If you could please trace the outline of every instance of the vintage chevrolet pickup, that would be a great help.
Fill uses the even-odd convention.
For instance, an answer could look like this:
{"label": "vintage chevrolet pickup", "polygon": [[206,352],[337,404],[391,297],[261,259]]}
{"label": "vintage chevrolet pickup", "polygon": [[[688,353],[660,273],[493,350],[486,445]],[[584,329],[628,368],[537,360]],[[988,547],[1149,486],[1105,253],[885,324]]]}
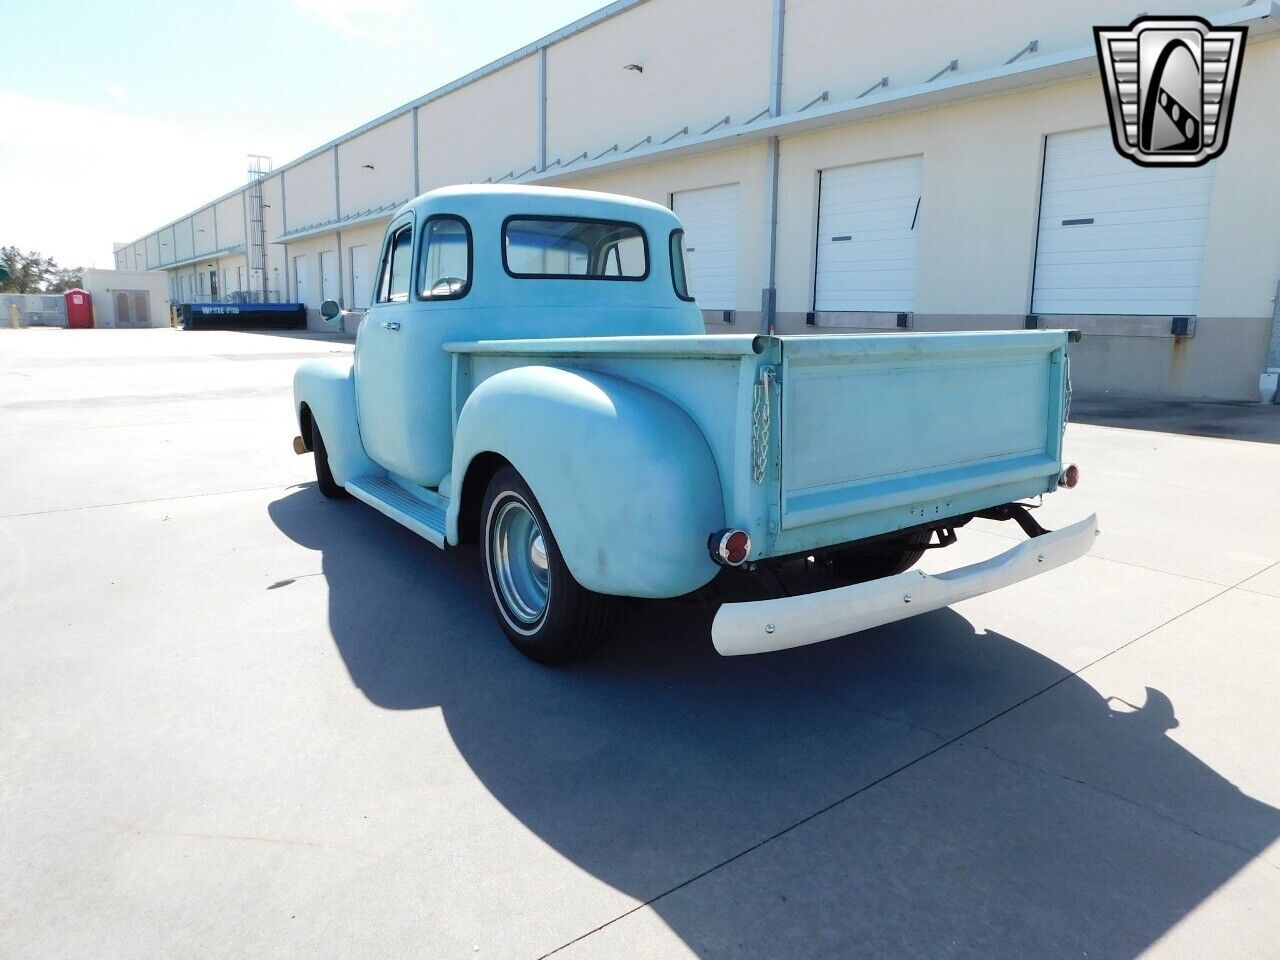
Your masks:
{"label": "vintage chevrolet pickup", "polygon": [[[516,648],[537,661],[564,662],[586,654],[609,631],[618,597],[671,598],[698,592],[727,567],[758,568],[803,556],[828,566],[842,585],[805,595],[722,604],[713,621],[712,640],[721,654],[757,653],[822,641],[938,608],[1055,568],[1088,552],[1098,529],[1093,515],[1053,533],[1042,529],[1020,501],[1075,484],[1078,472],[1060,457],[1069,395],[1066,331],[800,336],[708,335],[687,284],[681,223],[663,206],[619,196],[548,188],[467,186],[434,190],[403,206],[387,228],[374,300],[359,328],[353,362],[313,361],[301,365],[294,380],[298,453],[313,452],[319,489],[327,497],[355,496],[442,548],[478,540],[497,620]],[[956,529],[976,517],[1015,521],[1030,538],[997,557],[937,575],[909,572],[928,547],[953,543]],[[321,314],[334,321],[340,305],[326,300]]]}

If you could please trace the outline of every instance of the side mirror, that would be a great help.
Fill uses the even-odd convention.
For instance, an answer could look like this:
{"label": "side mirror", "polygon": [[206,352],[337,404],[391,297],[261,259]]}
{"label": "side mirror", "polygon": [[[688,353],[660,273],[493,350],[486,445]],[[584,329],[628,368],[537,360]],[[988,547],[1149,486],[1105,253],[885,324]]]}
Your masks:
{"label": "side mirror", "polygon": [[320,314],[323,320],[330,323],[336,323],[340,321],[342,311],[340,305],[336,300],[326,299],[322,303],[319,309]]}

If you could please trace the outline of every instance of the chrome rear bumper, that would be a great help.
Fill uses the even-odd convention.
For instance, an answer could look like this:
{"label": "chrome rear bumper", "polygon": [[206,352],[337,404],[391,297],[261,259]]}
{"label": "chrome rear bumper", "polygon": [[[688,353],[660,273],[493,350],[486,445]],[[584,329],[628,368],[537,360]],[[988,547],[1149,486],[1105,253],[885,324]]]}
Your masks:
{"label": "chrome rear bumper", "polygon": [[1020,543],[1015,548],[984,561],[935,575],[915,571],[845,587],[798,596],[722,605],[713,621],[712,636],[716,651],[725,656],[777,651],[839,637],[934,610],[1019,582],[1070,562],[1087,553],[1099,532],[1096,514],[1061,529]]}

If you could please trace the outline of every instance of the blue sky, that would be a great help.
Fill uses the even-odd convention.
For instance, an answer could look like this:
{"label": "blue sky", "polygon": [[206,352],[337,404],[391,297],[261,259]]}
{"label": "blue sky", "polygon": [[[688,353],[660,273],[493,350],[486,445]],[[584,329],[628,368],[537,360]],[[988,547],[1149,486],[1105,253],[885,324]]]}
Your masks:
{"label": "blue sky", "polygon": [[244,182],[248,152],[269,154],[277,165],[603,6],[603,0],[470,0],[464,3],[435,0],[116,0],[110,3],[46,0],[39,3],[4,3],[0,42],[0,244],[37,249],[67,265],[111,266],[112,241],[131,240]]}

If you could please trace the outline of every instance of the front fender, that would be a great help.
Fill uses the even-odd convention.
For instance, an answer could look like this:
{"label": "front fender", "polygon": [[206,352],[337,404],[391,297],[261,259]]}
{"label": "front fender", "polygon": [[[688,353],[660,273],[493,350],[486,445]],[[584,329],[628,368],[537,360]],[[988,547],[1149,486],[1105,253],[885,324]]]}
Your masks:
{"label": "front fender", "polygon": [[[702,431],[673,401],[632,382],[598,372],[545,366],[525,366],[501,372],[483,381],[466,401],[458,418],[453,465],[456,491],[478,453],[499,453],[521,473],[540,503],[570,571],[582,586],[603,594],[644,597],[677,597],[707,584],[718,571],[707,550],[708,535],[724,527],[723,497],[715,463]],[[449,540],[456,543],[461,496],[451,502],[448,517]]]}
{"label": "front fender", "polygon": [[357,417],[353,365],[351,361],[329,360],[312,360],[301,364],[295,373],[293,385],[295,413],[301,424],[303,404],[310,410],[313,424],[323,435],[331,471],[339,485],[359,476],[374,472],[378,469],[365,452],[361,442]]}

